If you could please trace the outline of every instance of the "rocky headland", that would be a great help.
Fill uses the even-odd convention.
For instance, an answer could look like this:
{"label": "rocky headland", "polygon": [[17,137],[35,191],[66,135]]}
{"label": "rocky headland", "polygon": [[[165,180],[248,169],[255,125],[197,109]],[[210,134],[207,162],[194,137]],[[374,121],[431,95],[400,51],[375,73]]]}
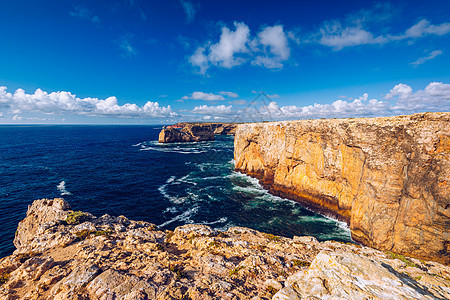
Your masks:
{"label": "rocky headland", "polygon": [[235,136],[235,169],[260,179],[261,183],[273,193],[298,201],[314,209],[334,215],[348,222],[354,241],[380,250],[406,254],[420,258],[435,260],[446,264],[450,264],[450,113],[424,113],[405,116],[377,118],[310,120],[244,124],[239,126]]}
{"label": "rocky headland", "polygon": [[314,237],[301,237],[287,238],[259,232],[248,228],[234,227],[222,232],[203,225],[187,225],[179,227],[172,231],[161,231],[154,224],[130,220],[123,216],[115,217],[108,215],[97,217],[85,212],[72,211],[69,204],[61,198],[36,200],[29,207],[25,219],[19,223],[14,242],[17,249],[13,254],[0,260],[0,299],[232,299],[450,299],[450,267],[434,262],[420,260],[353,244],[345,244],[331,241],[319,242]]}
{"label": "rocky headland", "polygon": [[234,135],[237,127],[237,123],[196,123],[182,122],[173,125],[165,126],[160,132],[158,141],[161,143],[188,142],[209,141],[214,139],[214,135]]}

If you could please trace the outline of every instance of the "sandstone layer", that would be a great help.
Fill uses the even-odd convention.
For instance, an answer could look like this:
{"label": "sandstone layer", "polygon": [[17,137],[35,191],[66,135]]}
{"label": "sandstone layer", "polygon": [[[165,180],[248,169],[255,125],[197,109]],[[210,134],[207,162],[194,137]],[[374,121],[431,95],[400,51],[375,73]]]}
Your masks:
{"label": "sandstone layer", "polygon": [[232,227],[223,232],[201,225],[192,224],[179,227],[173,231],[160,231],[154,224],[132,221],[123,216],[115,217],[107,215],[96,217],[88,213],[71,211],[69,204],[61,198],[37,200],[29,207],[26,218],[19,224],[15,241],[17,249],[14,254],[0,260],[0,299],[142,299],[276,299],[450,299],[450,267],[434,262],[427,262],[383,252],[371,248],[329,241],[320,243],[313,237],[284,238],[241,227]]}
{"label": "sandstone layer", "polygon": [[333,214],[349,223],[353,239],[367,246],[434,260],[450,264],[450,113],[423,113],[406,116],[379,118],[311,120],[245,124],[239,126],[235,138],[235,156],[236,170],[256,177],[273,193],[297,200],[305,205],[326,213]]}

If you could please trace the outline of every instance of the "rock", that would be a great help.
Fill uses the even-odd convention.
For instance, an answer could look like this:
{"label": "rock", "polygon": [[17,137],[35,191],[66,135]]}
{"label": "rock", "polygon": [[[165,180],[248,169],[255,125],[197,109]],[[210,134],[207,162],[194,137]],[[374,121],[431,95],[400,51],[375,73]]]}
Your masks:
{"label": "rock", "polygon": [[311,297],[322,299],[328,298],[339,299],[446,299],[450,296],[450,289],[445,288],[440,291],[434,288],[432,284],[421,283],[408,276],[408,274],[400,273],[396,271],[388,264],[351,253],[338,251],[334,252],[328,251],[323,251],[317,255],[308,270],[301,271],[287,279],[285,288],[281,289],[273,298],[275,300],[288,299],[292,300],[297,299],[308,299]]}
{"label": "rock", "polygon": [[245,124],[238,126],[235,138],[235,170],[257,178],[272,193],[295,200],[318,211],[331,214],[349,223],[353,240],[368,246],[446,263],[450,263],[450,188],[450,113],[424,113],[415,115],[383,118],[311,120]]}
{"label": "rock", "polygon": [[214,135],[234,135],[236,131],[238,124],[234,123],[178,123],[174,125],[165,126],[160,132],[158,141],[161,143],[188,142],[192,142],[207,141],[214,140]]}
{"label": "rock", "polygon": [[[89,220],[79,224],[71,224],[62,221],[70,213],[67,202],[56,198],[52,202],[37,200],[30,206],[26,217],[19,225],[21,229],[16,238],[22,242],[13,255],[0,259],[0,299],[184,299],[269,299],[275,294],[281,299],[311,298],[320,295],[333,299],[349,296],[380,297],[384,295],[393,295],[400,299],[404,294],[412,298],[421,293],[423,297],[450,298],[450,268],[435,262],[426,262],[351,244],[349,245],[331,241],[319,242],[313,237],[297,237],[293,239],[275,236],[244,227],[232,227],[222,233],[205,225],[190,224],[178,227],[173,231],[161,231],[153,224],[130,220],[123,216],[115,217],[105,215],[97,218],[89,214]],[[31,231],[37,228],[34,235],[29,235],[27,225]],[[59,243],[65,237],[69,237],[70,242]]]}
{"label": "rock", "polygon": [[214,131],[210,125],[200,124],[186,124],[182,129],[172,128],[163,128],[159,135],[158,141],[161,143],[187,142],[191,142],[208,141],[214,140]]}
{"label": "rock", "polygon": [[66,219],[67,215],[71,212],[69,204],[62,198],[57,198],[53,199],[43,199],[34,201],[31,206],[28,206],[27,217],[19,223],[14,241],[14,245],[18,248],[29,243],[33,239],[39,228],[44,228],[52,223]]}

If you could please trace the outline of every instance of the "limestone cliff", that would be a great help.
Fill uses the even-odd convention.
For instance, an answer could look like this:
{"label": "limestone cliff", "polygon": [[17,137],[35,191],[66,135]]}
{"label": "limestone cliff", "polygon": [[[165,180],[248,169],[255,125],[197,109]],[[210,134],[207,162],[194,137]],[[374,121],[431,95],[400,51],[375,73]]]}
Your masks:
{"label": "limestone cliff", "polygon": [[214,140],[214,135],[234,135],[237,128],[238,123],[195,123],[181,122],[173,125],[165,126],[161,131],[158,139],[160,143],[186,142],[190,142],[207,141]]}
{"label": "limestone cliff", "polygon": [[450,299],[450,268],[435,262],[427,262],[383,252],[366,247],[329,241],[320,243],[313,237],[295,237],[291,239],[263,233],[248,228],[232,227],[223,233],[204,225],[187,225],[179,227],[173,231],[160,231],[154,224],[132,221],[123,216],[115,217],[107,215],[96,217],[88,213],[71,211],[69,204],[62,199],[44,199],[35,201],[29,207],[26,218],[19,224],[15,240],[16,250],[13,255],[0,259],[0,299],[125,299],[202,299],[310,299],[315,298],[338,299]]}
{"label": "limestone cliff", "polygon": [[207,141],[214,140],[214,131],[211,125],[197,124],[186,124],[182,129],[170,127],[163,128],[159,135],[158,141],[161,143],[186,142],[192,142]]}
{"label": "limestone cliff", "polygon": [[378,118],[312,120],[245,124],[239,126],[235,138],[235,156],[236,170],[258,178],[271,192],[293,199],[318,210],[336,215],[350,224],[353,240],[378,249],[408,254],[422,258],[427,258],[450,264],[450,113],[424,113],[405,116]]}

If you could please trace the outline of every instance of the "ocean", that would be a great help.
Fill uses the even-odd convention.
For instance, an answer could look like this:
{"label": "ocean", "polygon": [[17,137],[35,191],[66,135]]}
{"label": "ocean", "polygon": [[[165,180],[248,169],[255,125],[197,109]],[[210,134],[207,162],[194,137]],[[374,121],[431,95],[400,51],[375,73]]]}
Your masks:
{"label": "ocean", "polygon": [[321,240],[351,241],[350,232],[346,224],[315,213],[295,202],[272,195],[262,188],[256,179],[234,171],[233,136],[216,136],[216,141],[192,143],[158,144],[157,139],[161,126],[80,126],[31,125],[27,126],[1,125],[0,133],[0,258],[9,255],[14,251],[13,241],[18,222],[25,217],[27,207],[34,199],[61,197],[67,200],[74,210],[86,211],[98,216],[105,214],[122,215],[134,220],[143,220],[156,224],[162,229],[173,229],[178,226],[191,223],[204,224],[223,230],[233,226],[242,226],[273,234],[290,237],[294,236],[311,235]]}

